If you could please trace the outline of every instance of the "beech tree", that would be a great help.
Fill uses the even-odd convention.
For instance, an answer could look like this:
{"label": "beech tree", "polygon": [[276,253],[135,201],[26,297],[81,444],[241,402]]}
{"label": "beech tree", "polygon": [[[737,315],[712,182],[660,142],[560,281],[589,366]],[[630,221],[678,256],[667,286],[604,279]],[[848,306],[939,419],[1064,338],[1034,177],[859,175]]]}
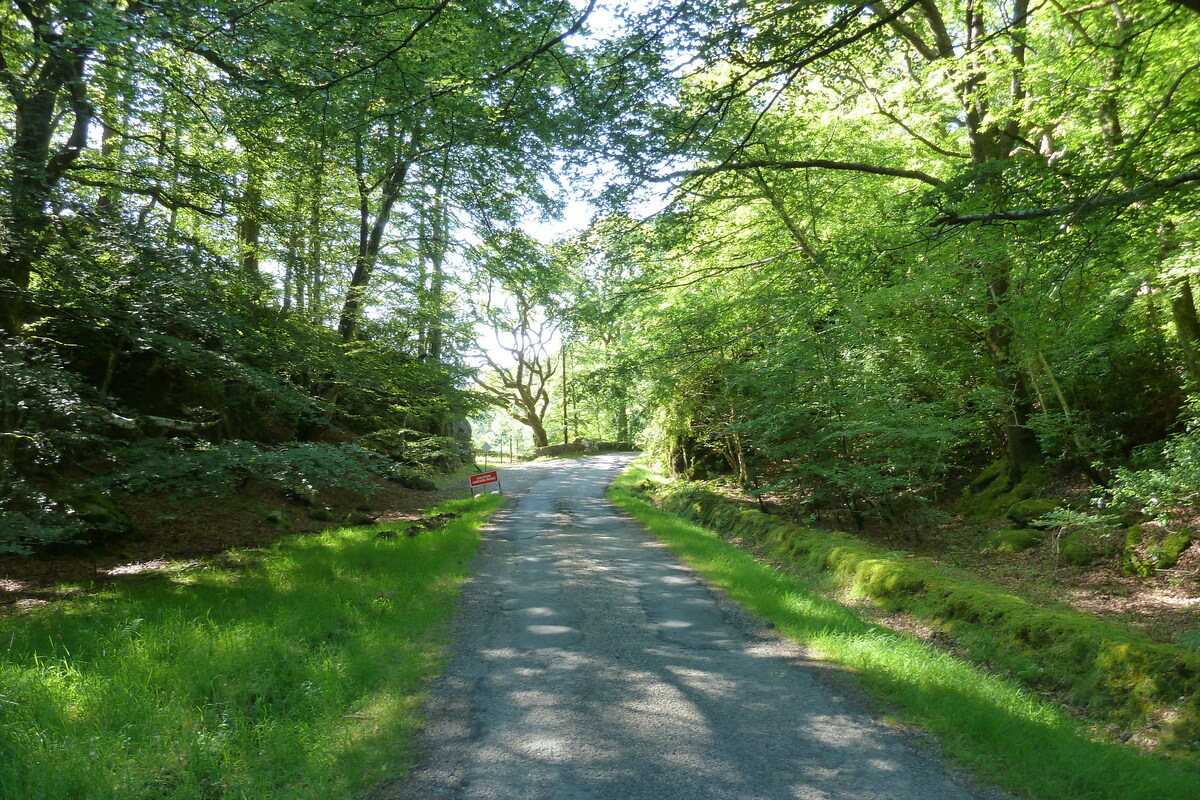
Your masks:
{"label": "beech tree", "polygon": [[515,420],[529,427],[538,447],[544,447],[550,444],[546,426],[546,419],[550,401],[551,382],[557,373],[557,354],[550,351],[549,346],[558,328],[557,322],[547,317],[536,307],[523,298],[514,298],[510,309],[491,309],[487,317],[494,330],[496,345],[509,356],[510,361],[503,361],[491,352],[482,351],[481,356],[489,368],[475,378],[477,385],[498,401],[502,402]]}
{"label": "beech tree", "polygon": [[554,377],[559,374],[559,349],[562,345],[564,310],[569,304],[569,286],[563,262],[555,258],[553,251],[527,234],[512,230],[492,230],[483,242],[471,250],[471,259],[478,276],[475,302],[477,323],[488,328],[494,338],[494,347],[481,346],[477,357],[487,366],[475,379],[476,384],[520,423],[529,427],[538,447],[548,446],[547,419]]}

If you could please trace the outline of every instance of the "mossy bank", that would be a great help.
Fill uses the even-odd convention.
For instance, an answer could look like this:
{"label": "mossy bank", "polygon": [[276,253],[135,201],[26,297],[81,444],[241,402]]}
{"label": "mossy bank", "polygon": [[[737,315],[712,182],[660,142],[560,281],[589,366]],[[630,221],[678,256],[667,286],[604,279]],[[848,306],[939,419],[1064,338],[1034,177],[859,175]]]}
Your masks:
{"label": "mossy bank", "polygon": [[[844,533],[805,528],[738,503],[700,484],[659,485],[653,492],[654,502],[670,512],[751,544],[755,550],[788,567],[827,575],[836,590],[866,596],[891,611],[907,612],[933,627],[969,657],[1073,707],[1117,737],[1153,743],[1159,751],[1194,762],[1200,754],[1200,654],[1192,649],[1153,642],[1124,626],[1099,620],[1056,604],[1031,602],[964,573],[903,552],[888,552]],[[998,535],[1001,546],[1022,547],[1012,531]]]}

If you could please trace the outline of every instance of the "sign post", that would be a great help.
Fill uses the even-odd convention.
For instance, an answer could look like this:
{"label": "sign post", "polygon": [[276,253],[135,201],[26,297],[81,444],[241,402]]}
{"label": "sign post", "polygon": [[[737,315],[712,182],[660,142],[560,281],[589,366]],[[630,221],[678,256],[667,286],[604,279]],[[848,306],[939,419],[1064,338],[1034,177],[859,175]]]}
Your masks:
{"label": "sign post", "polygon": [[497,485],[498,490],[502,493],[502,486],[499,479],[497,471],[494,470],[473,475],[470,476],[470,485],[473,498],[475,495],[475,489],[494,483]]}

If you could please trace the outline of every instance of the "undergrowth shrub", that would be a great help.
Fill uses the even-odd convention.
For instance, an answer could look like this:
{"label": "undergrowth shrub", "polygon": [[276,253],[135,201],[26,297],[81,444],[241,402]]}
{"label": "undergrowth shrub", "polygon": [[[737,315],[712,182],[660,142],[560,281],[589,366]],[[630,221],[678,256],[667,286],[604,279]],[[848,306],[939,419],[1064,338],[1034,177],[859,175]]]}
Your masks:
{"label": "undergrowth shrub", "polygon": [[91,486],[101,489],[117,488],[137,494],[163,493],[175,499],[199,496],[218,496],[230,493],[245,481],[253,478],[291,489],[342,488],[368,494],[374,491],[375,478],[387,475],[394,464],[384,456],[351,443],[335,444],[296,442],[276,448],[264,447],[248,441],[235,441],[217,444],[153,440],[127,448],[121,455],[122,467],[117,472],[92,481]]}
{"label": "undergrowth shrub", "polygon": [[1118,470],[1110,492],[1111,499],[1119,507],[1134,510],[1164,524],[1170,522],[1175,511],[1181,507],[1194,505],[1200,501],[1200,401],[1194,399],[1186,410],[1186,429],[1162,442],[1141,448],[1137,453],[1133,465]]}
{"label": "undergrowth shrub", "polygon": [[0,514],[3,518],[3,523],[0,527],[0,553],[30,554],[36,549],[78,540],[85,530],[85,522],[70,514],[69,509],[45,492],[30,485],[25,481],[19,480],[0,486]]}
{"label": "undergrowth shrub", "polygon": [[410,475],[431,465],[451,470],[465,447],[444,433],[463,434],[452,422],[471,412],[472,395],[462,389],[466,366],[418,358],[407,327],[398,319],[368,320],[360,338],[350,343],[313,317],[283,312],[264,300],[262,283],[230,260],[179,233],[178,247],[162,248],[160,237],[116,219],[78,215],[65,222],[77,235],[57,239],[38,265],[36,282],[22,293],[22,303],[34,310],[19,336],[0,337],[0,550],[28,551],[43,545],[69,541],[97,527],[79,524],[61,498],[83,488],[204,497],[227,493],[251,477],[299,490],[331,487],[370,492],[375,477],[395,467],[391,455],[337,442],[358,441],[375,431],[405,431],[402,457]]}
{"label": "undergrowth shrub", "polygon": [[0,344],[0,524],[0,552],[27,554],[38,548],[75,540],[87,526],[42,486],[42,477],[53,474],[58,464],[70,456],[101,449],[110,444],[105,427],[112,415],[101,397],[78,376],[69,371],[60,355],[49,344],[39,341]]}
{"label": "undergrowth shrub", "polygon": [[65,457],[91,445],[106,446],[105,428],[113,416],[104,399],[78,375],[70,371],[64,359],[52,346],[40,341],[0,343],[0,481],[14,480],[18,473],[39,473],[52,469]]}

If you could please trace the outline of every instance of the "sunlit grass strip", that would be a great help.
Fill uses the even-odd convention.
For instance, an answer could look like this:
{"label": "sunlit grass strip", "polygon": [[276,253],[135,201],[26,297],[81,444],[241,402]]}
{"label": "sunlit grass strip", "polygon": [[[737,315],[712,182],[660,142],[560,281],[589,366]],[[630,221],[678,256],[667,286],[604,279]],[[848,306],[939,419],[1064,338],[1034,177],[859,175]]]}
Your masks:
{"label": "sunlit grass strip", "polygon": [[948,755],[971,767],[980,778],[1028,796],[1048,800],[1194,800],[1200,796],[1200,777],[1162,758],[1141,755],[1131,749],[1090,740],[1085,731],[1058,709],[1036,699],[1019,686],[986,673],[923,642],[862,621],[852,610],[819,596],[802,576],[784,573],[717,537],[712,531],[686,522],[636,497],[630,488],[644,482],[648,474],[635,466],[616,482],[609,497],[732,599],[773,623],[781,634],[812,648],[830,662],[850,669],[862,686],[905,720],[939,737]]}
{"label": "sunlit grass strip", "polygon": [[415,536],[376,536],[383,526],[352,528],[290,538],[265,551],[234,553],[226,564],[201,566],[120,584],[81,600],[60,603],[42,612],[0,620],[0,798],[11,800],[251,798],[255,800],[351,797],[364,788],[402,774],[409,765],[408,739],[418,724],[423,688],[443,664],[447,621],[485,518],[503,502],[500,496],[482,495],[476,499],[449,502],[432,511],[463,514],[445,528]]}

